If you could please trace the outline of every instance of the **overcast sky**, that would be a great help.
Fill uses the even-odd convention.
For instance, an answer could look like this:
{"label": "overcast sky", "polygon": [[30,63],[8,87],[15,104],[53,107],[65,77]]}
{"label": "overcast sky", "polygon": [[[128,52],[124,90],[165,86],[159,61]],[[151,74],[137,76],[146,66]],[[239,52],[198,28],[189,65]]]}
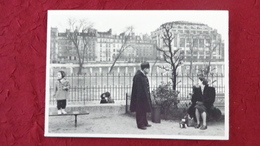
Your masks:
{"label": "overcast sky", "polygon": [[126,27],[130,26],[134,26],[134,32],[137,34],[143,34],[147,33],[149,34],[153,31],[160,27],[160,25],[167,22],[178,21],[186,21],[206,24],[208,26],[218,30],[222,37],[226,42],[228,38],[228,11],[184,11],[162,10],[152,10],[148,11],[142,10],[136,11],[138,10],[129,10],[131,11],[121,10],[116,11],[108,10],[49,10],[48,13],[48,29],[51,27],[57,27],[61,31],[65,31],[65,28],[68,28],[68,19],[71,18],[81,19],[85,19],[93,23],[95,28],[99,31],[107,31],[111,28],[113,34],[118,34],[126,30]]}

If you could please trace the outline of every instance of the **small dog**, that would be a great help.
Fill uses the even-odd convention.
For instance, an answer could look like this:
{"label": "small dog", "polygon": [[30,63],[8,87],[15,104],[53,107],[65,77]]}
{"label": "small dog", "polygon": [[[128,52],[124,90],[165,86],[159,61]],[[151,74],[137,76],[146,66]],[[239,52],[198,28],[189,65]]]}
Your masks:
{"label": "small dog", "polygon": [[183,119],[185,119],[185,121],[188,127],[193,127],[195,124],[195,122],[193,118],[191,118],[189,114],[186,114]]}
{"label": "small dog", "polygon": [[184,119],[181,119],[180,124],[179,122],[180,128],[187,128],[187,123],[186,119],[182,118]]}

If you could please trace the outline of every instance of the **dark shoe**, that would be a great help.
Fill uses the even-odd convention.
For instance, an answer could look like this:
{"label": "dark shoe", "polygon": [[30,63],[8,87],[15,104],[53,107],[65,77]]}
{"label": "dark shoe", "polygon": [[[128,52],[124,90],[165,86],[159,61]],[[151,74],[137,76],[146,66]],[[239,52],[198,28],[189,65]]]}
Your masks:
{"label": "dark shoe", "polygon": [[195,126],[196,130],[198,128],[200,128],[200,124],[196,124]]}
{"label": "dark shoe", "polygon": [[149,127],[153,126],[149,124],[144,127]]}
{"label": "dark shoe", "polygon": [[138,129],[145,130],[146,130],[146,127],[138,127]]}
{"label": "dark shoe", "polygon": [[207,129],[207,125],[204,126],[203,124],[200,129],[201,130],[206,130]]}

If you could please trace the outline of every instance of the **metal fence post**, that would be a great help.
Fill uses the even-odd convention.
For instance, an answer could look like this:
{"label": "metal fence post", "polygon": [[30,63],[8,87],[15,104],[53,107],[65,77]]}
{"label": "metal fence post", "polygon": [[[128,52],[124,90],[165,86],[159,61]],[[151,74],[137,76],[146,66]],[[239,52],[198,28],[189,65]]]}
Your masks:
{"label": "metal fence post", "polygon": [[128,113],[128,93],[126,93],[126,100],[125,113]]}

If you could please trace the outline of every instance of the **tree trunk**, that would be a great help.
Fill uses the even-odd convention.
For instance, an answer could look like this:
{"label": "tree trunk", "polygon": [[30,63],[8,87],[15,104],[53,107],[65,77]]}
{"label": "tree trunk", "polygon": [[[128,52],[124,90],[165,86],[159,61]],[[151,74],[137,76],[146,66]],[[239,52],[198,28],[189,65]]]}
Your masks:
{"label": "tree trunk", "polygon": [[190,65],[190,76],[192,73],[193,62],[191,58]]}
{"label": "tree trunk", "polygon": [[208,78],[208,74],[210,73],[211,67],[212,54],[214,50],[214,47],[210,52],[209,60],[208,69],[207,80]]}
{"label": "tree trunk", "polygon": [[83,63],[79,62],[79,66],[78,75],[82,74]]}
{"label": "tree trunk", "polygon": [[175,68],[172,72],[172,84],[173,82],[172,88],[175,92],[176,89],[176,81],[177,83],[176,78],[176,70]]}
{"label": "tree trunk", "polygon": [[209,75],[209,74],[211,70],[211,61],[210,59],[209,64],[207,68],[207,80]]}
{"label": "tree trunk", "polygon": [[193,50],[191,50],[191,54],[190,67],[190,76],[192,73],[193,61]]}

